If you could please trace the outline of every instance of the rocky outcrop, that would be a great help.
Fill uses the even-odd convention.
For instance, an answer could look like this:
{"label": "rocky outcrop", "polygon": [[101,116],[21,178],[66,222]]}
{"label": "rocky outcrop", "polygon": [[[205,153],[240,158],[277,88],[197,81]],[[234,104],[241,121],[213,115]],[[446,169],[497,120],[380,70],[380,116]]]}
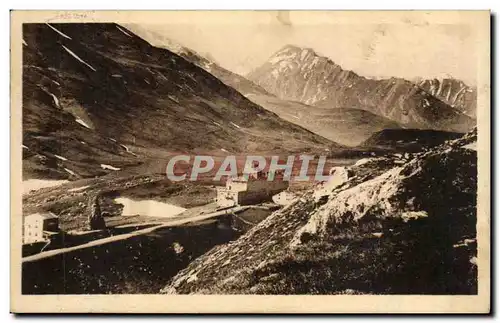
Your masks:
{"label": "rocky outcrop", "polygon": [[174,277],[162,291],[166,293],[305,294],[412,294],[477,294],[476,229],[477,154],[471,146],[478,138],[474,130],[461,138],[453,140],[425,152],[366,159],[349,169],[352,175],[334,185],[318,199],[314,198],[316,191],[309,191],[289,205],[275,212],[236,241],[214,249],[196,260]]}
{"label": "rocky outcrop", "polygon": [[363,109],[397,122],[407,128],[435,129],[462,132],[468,131],[476,124],[473,119],[442,101],[412,82],[398,78],[394,78],[378,80],[365,78],[351,71],[345,70],[327,58],[319,55],[311,49],[288,45],[276,53],[264,64],[247,75],[250,80],[282,99],[297,101],[307,104],[327,108],[334,108]]}

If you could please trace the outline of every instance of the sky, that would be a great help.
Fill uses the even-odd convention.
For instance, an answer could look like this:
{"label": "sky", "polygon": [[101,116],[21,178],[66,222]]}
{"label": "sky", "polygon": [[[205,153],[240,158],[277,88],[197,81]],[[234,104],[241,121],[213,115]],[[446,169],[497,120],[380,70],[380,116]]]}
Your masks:
{"label": "sky", "polygon": [[373,78],[400,77],[412,80],[416,78],[439,78],[452,77],[460,79],[471,85],[476,84],[477,61],[476,57],[477,39],[476,30],[470,20],[462,17],[451,19],[428,19],[422,15],[416,16],[379,17],[358,15],[346,18],[346,15],[319,13],[315,16],[297,12],[268,12],[253,14],[244,14],[216,17],[207,13],[203,16],[184,17],[160,23],[156,21],[152,24],[141,24],[141,27],[160,34],[196,51],[201,54],[213,57],[219,65],[239,74],[244,75],[262,64],[278,50],[288,44],[311,48],[319,54],[330,58],[344,69],[351,70],[360,75]]}

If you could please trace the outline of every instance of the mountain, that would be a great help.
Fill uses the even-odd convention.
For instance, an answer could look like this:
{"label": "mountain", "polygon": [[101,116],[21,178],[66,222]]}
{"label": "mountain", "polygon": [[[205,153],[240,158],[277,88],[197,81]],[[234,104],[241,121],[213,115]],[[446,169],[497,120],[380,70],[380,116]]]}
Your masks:
{"label": "mountain", "polygon": [[394,78],[378,80],[365,78],[351,71],[344,70],[328,58],[319,55],[311,49],[287,45],[276,53],[265,63],[248,74],[249,79],[271,93],[282,99],[297,101],[310,105],[328,108],[348,108],[363,109],[392,120],[407,128],[414,128],[433,129],[466,132],[475,125],[475,121],[471,118],[440,100],[413,83],[404,79]]}
{"label": "mountain", "polygon": [[360,160],[353,166],[336,168],[332,178],[322,187],[311,189],[265,219],[236,240],[214,248],[191,263],[168,282],[161,292],[168,294],[444,294],[477,294],[477,243],[476,239],[477,201],[477,153],[475,149],[478,131],[473,131],[458,139],[453,140],[427,151],[405,157],[391,156]]}
{"label": "mountain", "polygon": [[340,146],[284,120],[250,101],[209,73],[169,50],[154,47],[124,27],[111,23],[72,24],[23,24],[23,164],[25,177],[75,178],[101,175],[141,163],[144,157],[150,157],[157,152],[229,152],[274,152],[320,151]]}
{"label": "mountain", "polygon": [[477,90],[473,87],[466,85],[463,81],[450,78],[438,80],[439,79],[420,80],[417,84],[422,88],[434,96],[440,99],[444,102],[453,107],[474,118],[476,117]]}
{"label": "mountain", "polygon": [[344,145],[351,146],[357,145],[366,139],[375,132],[387,128],[400,128],[399,124],[393,121],[365,110],[355,109],[326,109],[310,106],[300,102],[281,99],[271,94],[253,82],[220,66],[209,54],[202,55],[191,49],[181,45],[162,34],[152,31],[139,25],[128,25],[126,26],[155,46],[168,49],[209,72],[228,85],[234,88],[247,97],[251,101],[276,114],[281,118],[309,130],[326,138]]}

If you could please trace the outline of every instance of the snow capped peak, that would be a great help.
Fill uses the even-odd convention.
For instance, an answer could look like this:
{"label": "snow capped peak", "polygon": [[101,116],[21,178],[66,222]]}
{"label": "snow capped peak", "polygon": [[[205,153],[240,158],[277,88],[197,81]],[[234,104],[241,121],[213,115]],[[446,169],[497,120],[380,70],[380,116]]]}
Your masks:
{"label": "snow capped peak", "polygon": [[293,45],[287,45],[278,51],[270,58],[268,62],[274,65],[275,64],[285,61],[295,61],[300,64],[308,62],[312,60],[318,60],[320,56],[311,48],[304,48]]}

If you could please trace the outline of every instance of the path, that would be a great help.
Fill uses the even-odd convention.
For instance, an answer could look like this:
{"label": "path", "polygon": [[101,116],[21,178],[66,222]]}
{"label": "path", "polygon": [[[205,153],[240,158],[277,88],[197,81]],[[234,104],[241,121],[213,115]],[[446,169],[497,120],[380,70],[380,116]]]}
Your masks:
{"label": "path", "polygon": [[171,227],[204,220],[217,217],[226,214],[231,213],[240,212],[253,206],[239,206],[236,207],[215,212],[177,220],[170,221],[167,223],[144,229],[139,230],[132,232],[96,240],[80,245],[71,247],[52,250],[29,256],[22,258],[22,262],[30,262],[39,260],[61,254],[81,249],[93,247],[127,239],[138,236],[150,233],[162,228]]}

